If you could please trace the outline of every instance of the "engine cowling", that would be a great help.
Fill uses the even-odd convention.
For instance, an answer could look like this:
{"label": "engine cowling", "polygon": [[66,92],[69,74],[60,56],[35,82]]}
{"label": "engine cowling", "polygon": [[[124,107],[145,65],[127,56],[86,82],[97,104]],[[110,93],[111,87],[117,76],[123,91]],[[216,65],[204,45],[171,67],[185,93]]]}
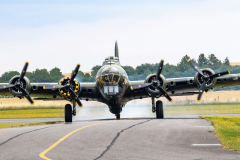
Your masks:
{"label": "engine cowling", "polygon": [[[22,81],[21,83],[21,87],[28,91],[29,93],[31,89],[31,84],[29,79],[28,78],[24,76]],[[13,88],[9,88],[9,90],[11,93],[12,94],[15,96],[24,96],[24,95],[20,90],[15,87],[11,87]],[[9,82],[9,84],[11,84],[16,85],[16,84],[20,77],[20,75],[15,75],[17,76],[12,77]]]}
{"label": "engine cowling", "polygon": [[[80,88],[80,84],[75,78],[71,84],[70,83],[70,87],[76,94],[79,90]],[[71,97],[71,93],[70,93],[68,88],[59,88],[59,92],[64,96],[67,97]],[[65,77],[61,79],[58,84],[61,85],[67,85],[70,79],[70,77]]]}
{"label": "engine cowling", "polygon": [[[159,95],[161,94],[161,92],[153,87],[154,86],[150,86],[144,89],[148,92],[148,93],[150,96]],[[167,83],[166,78],[162,75],[160,74],[159,79],[160,85],[165,91],[167,88]],[[145,83],[151,83],[153,79],[154,80],[156,76],[156,74],[150,74],[150,76],[149,74],[145,80]]]}
{"label": "engine cowling", "polygon": [[[194,79],[195,83],[198,85],[198,89],[200,86],[203,82],[203,76],[201,75],[197,72],[194,77]],[[211,79],[209,79],[206,84],[206,87],[204,88],[209,89],[213,88],[213,87],[216,83],[217,79],[215,78]],[[215,74],[215,73],[212,69],[208,68],[204,68],[206,69],[201,69],[203,73],[204,74],[209,76],[213,74]]]}

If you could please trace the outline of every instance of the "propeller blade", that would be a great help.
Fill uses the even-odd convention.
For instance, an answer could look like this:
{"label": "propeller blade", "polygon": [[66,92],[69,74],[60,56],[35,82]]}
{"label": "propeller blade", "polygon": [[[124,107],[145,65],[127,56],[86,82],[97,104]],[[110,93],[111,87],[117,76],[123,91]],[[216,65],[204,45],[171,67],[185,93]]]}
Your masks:
{"label": "propeller blade", "polygon": [[74,91],[70,88],[71,89],[69,89],[73,97],[76,101],[81,108],[82,106],[82,104],[80,100]]}
{"label": "propeller blade", "polygon": [[79,70],[80,66],[80,64],[78,64],[75,69],[71,76],[70,83],[71,84],[75,78]]}
{"label": "propeller blade", "polygon": [[158,88],[165,97],[171,102],[172,102],[172,99],[171,98],[164,89],[160,86],[158,86]]}
{"label": "propeller blade", "polygon": [[21,87],[20,88],[21,91],[31,104],[33,105],[34,103],[29,94],[26,90]]}
{"label": "propeller blade", "polygon": [[156,79],[159,79],[159,77],[162,71],[164,62],[164,59],[162,59],[159,64],[159,65],[156,75]]}
{"label": "propeller blade", "polygon": [[196,64],[192,61],[191,60],[190,58],[187,62],[189,62],[192,68],[196,70],[197,72],[203,76],[205,75],[203,73]]}
{"label": "propeller blade", "polygon": [[223,72],[217,73],[210,76],[210,78],[212,78],[213,80],[213,78],[222,76],[228,74],[230,74],[230,71],[225,71]]}
{"label": "propeller blade", "polygon": [[0,90],[3,89],[11,88],[15,86],[16,85],[10,84],[5,84],[7,85],[2,85],[0,86]]}
{"label": "propeller blade", "polygon": [[43,86],[43,89],[47,90],[50,89],[56,89],[63,88],[67,87],[67,85],[63,86],[64,85],[49,85],[47,86]]}
{"label": "propeller blade", "polygon": [[19,81],[21,82],[22,81],[24,76],[25,76],[28,66],[29,62],[26,62],[20,76]]}
{"label": "propeller blade", "polygon": [[143,83],[145,84],[137,85],[130,86],[130,89],[133,90],[143,88],[145,88],[153,84],[151,83]]}
{"label": "propeller blade", "polygon": [[205,91],[206,81],[204,80],[200,87],[199,94],[197,100],[199,102],[204,91]]}

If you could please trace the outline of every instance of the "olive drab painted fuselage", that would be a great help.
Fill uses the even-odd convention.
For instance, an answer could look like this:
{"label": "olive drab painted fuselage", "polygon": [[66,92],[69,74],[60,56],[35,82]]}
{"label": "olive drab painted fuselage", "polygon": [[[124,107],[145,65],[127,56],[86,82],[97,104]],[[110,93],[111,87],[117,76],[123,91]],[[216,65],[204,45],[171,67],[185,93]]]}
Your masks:
{"label": "olive drab painted fuselage", "polygon": [[114,109],[121,110],[122,106],[125,104],[122,99],[124,95],[129,87],[129,80],[126,72],[121,66],[119,62],[117,57],[109,56],[111,57],[106,58],[102,66],[97,73],[96,78],[96,87],[100,92],[103,97],[106,101],[105,102],[110,108]]}

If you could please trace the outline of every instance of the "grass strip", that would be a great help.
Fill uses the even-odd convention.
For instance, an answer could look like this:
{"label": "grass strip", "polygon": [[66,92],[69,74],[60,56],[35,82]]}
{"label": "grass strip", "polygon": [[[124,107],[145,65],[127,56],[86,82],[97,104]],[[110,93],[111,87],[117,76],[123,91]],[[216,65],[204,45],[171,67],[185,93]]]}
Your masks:
{"label": "grass strip", "polygon": [[169,106],[164,107],[164,111],[165,115],[193,115],[216,114],[239,114],[240,112],[240,105],[203,105],[199,106],[178,106],[172,107],[174,106],[169,107]]}
{"label": "grass strip", "polygon": [[[217,114],[239,114],[240,112],[240,105],[234,105],[230,104],[232,105],[210,105],[190,106],[166,106],[164,107],[164,111],[165,115],[196,115]],[[59,118],[64,117],[64,110],[63,108],[57,109],[59,108],[26,108],[22,109],[12,109],[0,110],[0,119],[10,119],[15,118],[13,119],[20,118]],[[151,107],[150,109],[148,105],[149,111],[151,111]],[[89,109],[93,109],[90,106]]]}
{"label": "grass strip", "polygon": [[26,107],[2,107],[1,106],[0,111],[3,110],[28,110],[31,109],[29,110],[34,109],[64,109],[64,107],[56,107],[52,106],[46,107],[28,107],[24,106]]}
{"label": "grass strip", "polygon": [[24,123],[0,123],[0,129],[3,128],[8,128],[19,127],[28,126],[43,125],[58,124],[64,124],[64,122],[62,121],[49,121],[45,122],[38,122]]}
{"label": "grass strip", "polygon": [[198,102],[193,104],[191,103],[177,104],[178,103],[172,104],[172,103],[165,105],[170,107],[173,106],[199,106],[208,105],[206,106],[213,105],[240,105],[240,103],[238,102],[218,102],[204,103]]}
{"label": "grass strip", "polygon": [[216,116],[218,117],[212,116],[203,116],[201,117],[211,122],[215,129],[213,132],[218,138],[222,144],[224,148],[225,149],[237,151],[240,151],[240,116]]}
{"label": "grass strip", "polygon": [[64,116],[64,109],[27,109],[23,110],[0,110],[0,119],[7,119],[28,118],[59,118]]}

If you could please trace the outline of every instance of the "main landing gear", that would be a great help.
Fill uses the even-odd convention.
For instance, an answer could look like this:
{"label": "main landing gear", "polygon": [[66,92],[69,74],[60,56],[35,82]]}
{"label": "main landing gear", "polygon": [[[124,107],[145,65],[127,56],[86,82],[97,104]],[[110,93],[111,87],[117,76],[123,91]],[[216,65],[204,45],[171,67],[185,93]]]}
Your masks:
{"label": "main landing gear", "polygon": [[76,116],[76,102],[77,101],[73,100],[73,106],[70,104],[66,104],[65,107],[65,122],[72,122],[72,117],[75,116]]}
{"label": "main landing gear", "polygon": [[159,119],[163,119],[164,118],[163,105],[162,101],[160,101],[160,100],[156,102],[156,106],[155,103],[155,98],[154,97],[150,98],[152,99],[152,111],[153,113],[156,112],[156,118]]}
{"label": "main landing gear", "polygon": [[159,119],[163,119],[164,118],[163,107],[162,100],[161,102],[160,100],[156,102],[156,118]]}
{"label": "main landing gear", "polygon": [[65,107],[65,122],[72,122],[72,114],[73,116],[72,111],[72,106],[70,104],[66,104]]}

